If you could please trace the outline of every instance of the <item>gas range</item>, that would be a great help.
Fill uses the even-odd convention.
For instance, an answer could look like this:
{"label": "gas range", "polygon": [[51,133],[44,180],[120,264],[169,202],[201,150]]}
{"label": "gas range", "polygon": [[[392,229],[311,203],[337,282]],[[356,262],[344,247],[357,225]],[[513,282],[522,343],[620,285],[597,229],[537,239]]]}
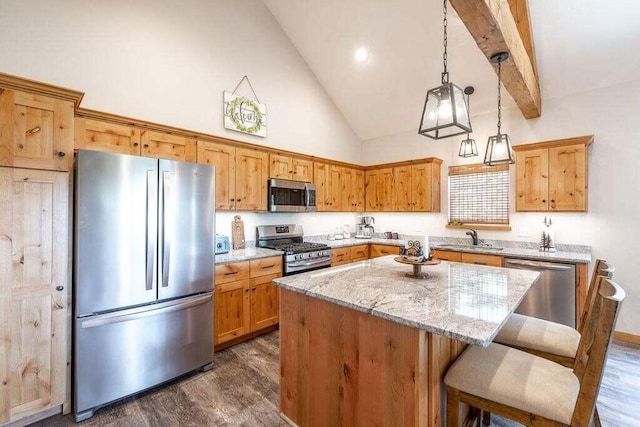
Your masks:
{"label": "gas range", "polygon": [[314,242],[304,242],[302,226],[291,224],[283,225],[257,226],[257,246],[260,247],[278,250],[285,252],[283,259],[283,275],[289,275],[309,271],[321,268],[326,268],[331,266],[331,251],[328,245]]}

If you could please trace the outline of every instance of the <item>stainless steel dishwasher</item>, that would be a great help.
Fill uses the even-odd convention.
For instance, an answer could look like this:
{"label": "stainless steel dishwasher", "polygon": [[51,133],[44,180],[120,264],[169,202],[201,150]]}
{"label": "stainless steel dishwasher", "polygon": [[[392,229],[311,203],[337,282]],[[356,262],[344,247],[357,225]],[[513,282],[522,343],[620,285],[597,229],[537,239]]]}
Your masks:
{"label": "stainless steel dishwasher", "polygon": [[516,311],[518,313],[564,324],[575,328],[576,277],[574,264],[568,264],[552,262],[533,261],[519,259],[505,258],[505,267],[510,268],[531,270],[541,272],[540,280],[532,287],[519,306]]}

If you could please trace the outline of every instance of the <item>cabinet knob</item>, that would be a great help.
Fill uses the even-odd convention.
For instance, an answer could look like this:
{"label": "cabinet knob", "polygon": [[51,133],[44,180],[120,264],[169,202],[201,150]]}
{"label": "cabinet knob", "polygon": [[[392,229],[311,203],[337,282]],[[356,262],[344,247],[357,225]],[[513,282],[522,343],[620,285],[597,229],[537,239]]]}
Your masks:
{"label": "cabinet knob", "polygon": [[56,290],[59,291],[65,290],[64,289],[64,287],[59,285],[60,286],[56,286]]}
{"label": "cabinet knob", "polygon": [[253,287],[252,290],[254,291],[258,288],[255,287]]}
{"label": "cabinet knob", "polygon": [[150,146],[148,144],[144,144],[143,146],[144,148],[148,148]]}
{"label": "cabinet knob", "polygon": [[58,156],[62,158],[65,157],[66,153],[61,151],[59,153],[58,151]]}
{"label": "cabinet knob", "polygon": [[231,198],[230,201],[232,201],[232,202],[236,200],[233,198]]}
{"label": "cabinet knob", "polygon": [[134,142],[133,145],[135,147],[139,146],[139,143],[138,142]]}
{"label": "cabinet knob", "polygon": [[248,288],[244,290],[246,291],[244,292],[248,292],[251,290]]}

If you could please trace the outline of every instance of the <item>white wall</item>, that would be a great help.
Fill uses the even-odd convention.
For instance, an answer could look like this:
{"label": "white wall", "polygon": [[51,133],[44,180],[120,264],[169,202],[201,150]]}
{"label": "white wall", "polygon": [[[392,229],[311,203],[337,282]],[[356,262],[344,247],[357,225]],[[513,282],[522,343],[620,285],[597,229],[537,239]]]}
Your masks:
{"label": "white wall", "polygon": [[[184,0],[180,1],[126,0],[22,0],[18,1],[0,1],[0,71],[85,92],[83,107],[264,145],[355,163],[360,161],[361,143],[261,0]],[[225,130],[222,117],[222,92],[233,90],[244,74],[249,77],[260,100],[267,105],[267,139]],[[249,97],[250,89],[244,84],[239,93]]]}
{"label": "white wall", "polygon": [[[589,150],[589,213],[556,213],[552,215],[558,243],[591,245],[593,258],[605,258],[616,266],[615,280],[626,289],[627,296],[616,329],[640,336],[640,318],[634,308],[640,304],[640,265],[637,260],[640,253],[640,232],[636,230],[640,216],[640,145],[635,140],[636,132],[634,128],[640,116],[640,80],[559,99],[543,101],[542,118],[526,121],[515,111],[503,112],[503,131],[507,132],[515,145],[525,143],[591,134],[595,134],[595,141]],[[363,163],[370,164],[385,162],[393,155],[393,160],[403,160],[431,155],[443,158],[443,208],[441,214],[376,214],[376,222],[385,228],[394,226],[401,233],[412,233],[423,231],[429,234],[464,237],[464,230],[444,229],[447,222],[447,166],[454,164],[482,162],[488,136],[496,133],[496,114],[473,116],[473,137],[478,143],[480,157],[472,159],[462,159],[456,156],[461,137],[448,138],[449,150],[443,149],[440,141],[436,143],[413,132],[363,142]],[[514,213],[512,195],[511,232],[480,231],[480,237],[510,240],[524,240],[537,241],[541,220],[546,215],[539,213]],[[532,229],[533,236],[529,239],[518,236],[521,226]],[[512,190],[515,173],[512,171]],[[418,230],[420,224],[425,230]]]}

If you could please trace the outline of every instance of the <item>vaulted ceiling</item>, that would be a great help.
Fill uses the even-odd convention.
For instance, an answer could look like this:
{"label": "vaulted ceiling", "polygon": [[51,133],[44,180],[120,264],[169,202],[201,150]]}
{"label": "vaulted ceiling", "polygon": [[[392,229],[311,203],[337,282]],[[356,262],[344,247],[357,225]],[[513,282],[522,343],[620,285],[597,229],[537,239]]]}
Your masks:
{"label": "vaulted ceiling", "polygon": [[[263,0],[334,102],[361,140],[365,140],[417,129],[427,89],[440,85],[442,67],[442,1],[436,0]],[[640,79],[640,3],[636,0],[613,0],[609,3],[598,0],[531,0],[529,4],[542,99],[542,115],[545,100]],[[463,88],[469,85],[476,87],[470,103],[472,116],[496,110],[497,78],[494,70],[450,5],[448,15],[448,64],[451,81]],[[369,58],[363,62],[356,61],[353,54],[360,46],[369,50]],[[503,99],[504,108],[517,108],[507,94]]]}

